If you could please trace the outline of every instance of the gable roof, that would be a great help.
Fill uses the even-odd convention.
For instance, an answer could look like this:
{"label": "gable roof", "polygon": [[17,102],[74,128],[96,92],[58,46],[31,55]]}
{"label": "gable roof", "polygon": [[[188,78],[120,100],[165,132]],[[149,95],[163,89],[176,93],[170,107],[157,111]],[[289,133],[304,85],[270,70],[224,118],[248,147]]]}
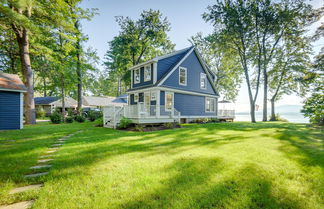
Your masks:
{"label": "gable roof", "polygon": [[0,89],[15,91],[22,92],[26,92],[27,90],[27,89],[21,80],[18,75],[5,73],[1,72],[0,73]]}
{"label": "gable roof", "polygon": [[82,104],[85,106],[105,106],[110,105],[112,104],[114,99],[116,99],[116,97],[106,96],[100,96],[102,97],[96,96],[83,96],[82,99]]}
{"label": "gable roof", "polygon": [[213,79],[215,78],[215,74],[211,71],[205,63],[200,54],[194,46],[193,46],[180,50],[176,51],[172,53],[157,57],[144,63],[139,64],[134,66],[129,70],[134,69],[153,62],[158,62],[158,64],[164,61],[164,62],[169,63],[164,66],[165,67],[163,75],[158,81],[154,84],[147,85],[133,88],[130,90],[135,90],[142,89],[155,86],[161,86],[162,84],[177,68],[193,51],[195,52],[202,67],[206,74],[209,81],[212,85],[211,85],[216,95],[219,96],[214,84],[213,83]]}
{"label": "gable roof", "polygon": [[49,104],[58,100],[59,100],[59,97],[53,97],[49,96],[47,97],[36,97],[34,98],[35,104],[39,105],[41,104],[45,104],[43,105]]}
{"label": "gable roof", "polygon": [[129,95],[125,94],[123,95],[119,95],[121,96],[115,97],[117,98],[112,101],[114,103],[123,103],[127,104],[127,96]]}

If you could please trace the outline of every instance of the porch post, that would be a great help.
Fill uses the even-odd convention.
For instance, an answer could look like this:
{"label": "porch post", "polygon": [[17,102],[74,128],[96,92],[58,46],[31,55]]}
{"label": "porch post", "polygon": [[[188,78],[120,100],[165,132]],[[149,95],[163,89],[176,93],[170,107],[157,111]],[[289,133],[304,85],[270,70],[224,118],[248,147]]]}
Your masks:
{"label": "porch post", "polygon": [[160,90],[157,90],[156,93],[157,94],[156,97],[156,117],[159,118],[160,118],[160,107],[161,109],[160,104]]}

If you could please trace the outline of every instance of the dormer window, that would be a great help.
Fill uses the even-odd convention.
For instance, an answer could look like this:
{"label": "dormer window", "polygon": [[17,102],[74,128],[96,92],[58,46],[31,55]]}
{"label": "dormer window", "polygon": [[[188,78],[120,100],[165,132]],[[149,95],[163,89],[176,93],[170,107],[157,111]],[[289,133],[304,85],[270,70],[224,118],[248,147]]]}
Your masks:
{"label": "dormer window", "polygon": [[201,73],[200,76],[200,88],[202,89],[206,89],[207,87],[207,77],[205,73]]}
{"label": "dormer window", "polygon": [[179,85],[183,85],[186,86],[187,84],[187,68],[181,67],[179,67]]}
{"label": "dormer window", "polygon": [[135,69],[134,72],[134,82],[135,84],[140,83],[140,69],[138,68],[139,69]]}
{"label": "dormer window", "polygon": [[151,79],[151,65],[146,65],[144,68],[144,81],[150,81]]}

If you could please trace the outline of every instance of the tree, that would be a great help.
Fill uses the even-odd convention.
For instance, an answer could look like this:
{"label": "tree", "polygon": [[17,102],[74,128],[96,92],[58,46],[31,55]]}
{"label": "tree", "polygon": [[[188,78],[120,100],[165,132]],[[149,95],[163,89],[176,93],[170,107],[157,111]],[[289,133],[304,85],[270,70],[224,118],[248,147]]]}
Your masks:
{"label": "tree", "polygon": [[125,88],[130,85],[130,73],[126,70],[130,67],[139,63],[153,58],[164,53],[171,52],[174,48],[174,44],[172,44],[167,35],[167,32],[170,31],[170,24],[166,17],[163,18],[160,11],[149,10],[142,12],[138,20],[133,20],[128,17],[117,17],[116,20],[121,29],[118,36],[115,37],[109,44],[109,49],[106,54],[105,58],[106,60],[104,64],[108,70],[110,79],[114,79],[118,84],[116,95],[121,95],[122,83],[123,81]]}
{"label": "tree", "polygon": [[[247,84],[247,86],[250,104],[250,113],[252,122],[256,122],[255,117],[255,104],[258,94],[260,82],[260,77],[261,73],[259,67],[256,71],[253,67],[253,52],[256,47],[254,24],[254,15],[252,11],[254,5],[252,1],[235,0],[231,1],[227,0],[217,0],[216,4],[208,7],[208,11],[202,15],[206,22],[212,22],[214,26],[214,35],[219,41],[219,43],[223,43],[224,47],[231,48],[236,55],[240,58],[240,63],[244,71],[245,80]],[[250,79],[253,73],[255,75],[255,91],[253,94],[251,82],[254,78]]]}
{"label": "tree", "polygon": [[260,0],[258,1],[252,1],[253,5],[252,10],[254,14],[254,25],[255,37],[257,45],[257,65],[260,69],[263,75],[263,117],[263,121],[267,121],[268,84],[268,71],[269,65],[280,47],[283,36],[287,34],[301,35],[304,30],[306,20],[306,16],[311,10],[311,6],[304,3],[304,0],[284,0],[275,2],[270,0]]}
{"label": "tree", "polygon": [[20,72],[19,67],[20,63],[19,62],[19,50],[17,45],[15,42],[15,34],[11,31],[6,29],[0,30],[0,71],[6,71],[4,72],[16,74]]}
{"label": "tree", "polygon": [[1,1],[0,8],[0,23],[9,29],[9,28],[14,32],[19,49],[19,53],[22,72],[24,82],[27,88],[27,92],[24,96],[25,108],[25,120],[27,124],[32,124],[36,122],[35,117],[35,110],[33,80],[34,73],[31,64],[30,52],[31,42],[36,48],[37,40],[47,37],[42,36],[44,31],[59,27],[64,28],[69,28],[69,24],[65,20],[67,12],[65,9],[66,7],[66,2],[57,0],[49,1],[21,0],[17,1],[11,0]]}
{"label": "tree", "polygon": [[240,84],[242,80],[242,76],[241,76],[243,72],[241,66],[237,63],[239,63],[239,58],[234,56],[232,49],[225,48],[219,43],[217,41],[213,35],[203,37],[202,33],[198,33],[189,40],[193,45],[197,48],[209,69],[217,76],[214,83],[217,90],[224,98],[226,100],[236,101],[234,100],[238,94]]}
{"label": "tree", "polygon": [[304,96],[306,92],[309,82],[305,78],[309,76],[310,68],[310,61],[309,54],[311,53],[311,49],[309,39],[304,37],[287,35],[283,39],[283,43],[282,48],[278,49],[276,55],[274,55],[274,61],[272,65],[268,72],[269,80],[269,89],[272,94],[271,100],[271,116],[270,121],[276,121],[275,108],[275,102],[281,98],[284,95],[290,94],[294,92],[299,95]]}

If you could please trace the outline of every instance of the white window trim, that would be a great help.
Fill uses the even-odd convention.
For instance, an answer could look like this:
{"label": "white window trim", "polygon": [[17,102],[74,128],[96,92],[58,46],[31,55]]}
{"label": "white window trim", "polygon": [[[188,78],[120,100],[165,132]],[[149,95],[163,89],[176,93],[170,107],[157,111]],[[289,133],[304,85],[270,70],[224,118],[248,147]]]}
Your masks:
{"label": "white window trim", "polygon": [[[211,97],[205,97],[205,112],[212,113],[216,112],[216,99]],[[208,98],[210,100],[214,100],[214,106],[213,109],[215,110],[209,111],[207,111],[207,102]]]}
{"label": "white window trim", "polygon": [[[155,91],[151,91],[151,101],[156,101],[157,99],[157,92]],[[152,97],[155,93],[155,98],[153,99]]]}
{"label": "white window trim", "polygon": [[[205,73],[200,73],[200,89],[207,89],[207,74]],[[203,88],[201,84],[202,84],[202,76],[204,76],[205,82],[205,88]]]}
{"label": "white window trim", "polygon": [[[179,67],[179,85],[186,86],[187,86],[187,68],[183,67]],[[180,78],[181,70],[185,70],[185,84],[184,84],[180,82]]]}
{"label": "white window trim", "polygon": [[[134,84],[136,84],[140,83],[141,77],[141,72],[140,68],[138,68],[134,70]],[[136,71],[140,72],[139,73],[139,81],[136,80]]]}
{"label": "white window trim", "polygon": [[[147,81],[151,81],[152,73],[152,68],[150,63],[149,65],[145,65],[144,68],[144,81],[146,82]],[[150,70],[150,78],[148,79],[146,79],[146,67],[149,66]]]}
{"label": "white window trim", "polygon": [[[172,92],[165,92],[164,98],[165,96],[165,100],[164,104],[165,108],[164,108],[166,112],[172,112],[172,111],[174,108],[174,93]],[[167,102],[167,94],[172,94],[172,105],[171,109],[167,109],[167,104],[166,106]]]}
{"label": "white window trim", "polygon": [[[134,93],[134,103],[138,103],[139,99],[139,93]],[[136,97],[137,95],[137,99],[135,99]]]}

